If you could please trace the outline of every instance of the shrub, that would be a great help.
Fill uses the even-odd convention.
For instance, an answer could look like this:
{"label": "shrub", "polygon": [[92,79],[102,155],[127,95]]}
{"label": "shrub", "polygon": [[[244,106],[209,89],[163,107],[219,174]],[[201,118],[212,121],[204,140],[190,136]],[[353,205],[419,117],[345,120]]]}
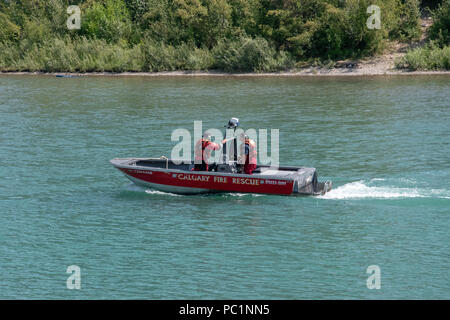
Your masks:
{"label": "shrub", "polygon": [[15,64],[17,60],[18,60],[20,55],[18,46],[12,43],[8,42],[0,42],[0,70],[9,71],[14,71],[15,69]]}
{"label": "shrub", "polygon": [[[366,55],[371,55],[380,51],[384,46],[387,35],[387,25],[384,25],[383,20],[381,22],[381,29],[368,29],[367,24],[367,20],[369,16],[367,12],[367,7],[372,4],[373,1],[350,0],[346,2],[345,9],[345,23],[343,27],[344,31],[344,45],[343,52],[345,56],[349,56],[358,57]],[[380,4],[382,12],[384,12],[383,4]]]}
{"label": "shrub", "polygon": [[171,71],[176,69],[176,62],[174,58],[174,47],[161,42],[157,42],[150,40],[148,40],[141,44],[141,48],[143,56],[143,71],[157,72],[160,71]]}
{"label": "shrub", "polygon": [[429,30],[429,35],[430,39],[436,40],[440,46],[450,45],[450,0],[446,0],[434,11],[432,13],[434,23]]}
{"label": "shrub", "polygon": [[163,71],[186,70],[208,70],[213,64],[214,59],[210,51],[206,49],[201,49],[192,44],[187,44],[185,43],[178,46],[169,45],[162,42],[158,42],[147,38],[144,42],[139,45],[142,55],[143,64],[142,71],[158,72]]}
{"label": "shrub", "polygon": [[177,62],[177,69],[184,70],[206,70],[211,68],[213,64],[214,59],[211,53],[208,49],[202,49],[198,48],[192,43],[188,44],[184,43],[185,44],[175,47],[175,58]]}
{"label": "shrub", "polygon": [[39,45],[37,43],[27,44],[27,50],[20,49],[24,44],[8,46],[8,43],[0,43],[0,50],[2,50],[0,57],[0,68],[4,70],[13,71],[35,71],[58,72],[98,72],[109,71],[113,72],[134,71],[143,71],[143,57],[139,45],[132,48],[118,44],[110,44],[102,39],[87,39],[83,37],[74,40],[69,37],[51,39]]}
{"label": "shrub", "polygon": [[391,29],[389,33],[390,38],[394,39],[398,39],[402,41],[418,39],[421,33],[420,28],[420,11],[419,0],[397,0],[393,7],[389,7],[390,13],[392,13],[388,16],[391,21]]}
{"label": "shrub", "polygon": [[148,0],[126,0],[126,5],[129,10],[131,17],[133,21],[140,21],[143,15],[148,11],[151,6],[151,5]]}
{"label": "shrub", "polygon": [[368,15],[367,8],[370,4],[370,1],[349,0],[345,2],[345,6],[341,8],[328,4],[326,6],[320,22],[316,22],[311,30],[312,34],[309,40],[307,52],[309,56],[325,59],[335,59],[368,55],[378,52],[383,47],[386,34],[385,26],[381,30],[373,29],[368,29],[367,24]]}
{"label": "shrub", "polygon": [[129,13],[127,8],[122,0],[105,0],[101,2],[91,2],[83,11],[81,33],[86,36],[92,38],[97,38],[106,40],[108,42],[117,42],[122,38],[126,38],[132,36],[132,25]]}
{"label": "shrub", "polygon": [[9,17],[5,14],[1,12],[0,13],[0,42],[5,41],[14,41],[18,39],[20,35],[20,27],[10,21]]}
{"label": "shrub", "polygon": [[30,42],[31,43],[42,43],[51,37],[51,28],[49,25],[49,21],[45,20],[41,21],[37,19],[33,19],[25,21],[22,31],[21,38]]}
{"label": "shrub", "polygon": [[414,50],[409,51],[405,56],[400,59],[396,61],[397,68],[403,68],[413,70],[450,70],[450,46],[446,46],[442,48],[433,43],[432,43],[422,48],[418,48]]}
{"label": "shrub", "polygon": [[214,67],[226,71],[255,71],[255,72],[280,70],[288,68],[292,66],[292,59],[284,52],[277,55],[275,50],[264,38],[258,38],[254,39],[246,37],[241,37],[236,40],[230,41],[221,41],[213,50],[215,60]]}

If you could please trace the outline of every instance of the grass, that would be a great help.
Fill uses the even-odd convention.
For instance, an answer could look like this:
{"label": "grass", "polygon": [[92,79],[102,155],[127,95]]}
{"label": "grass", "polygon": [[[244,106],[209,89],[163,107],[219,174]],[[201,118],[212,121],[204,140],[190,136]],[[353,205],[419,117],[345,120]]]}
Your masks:
{"label": "grass", "polygon": [[0,70],[5,71],[79,72],[153,72],[183,70],[200,70],[219,69],[229,71],[248,71],[252,72],[273,71],[288,69],[292,64],[290,57],[284,52],[277,52],[263,39],[244,39],[242,43],[220,46],[215,50],[198,48],[194,45],[185,43],[175,46],[147,39],[131,47],[125,42],[110,43],[102,39],[91,39],[83,36],[75,39],[68,36],[38,42],[25,39],[17,43],[4,41],[0,43]]}

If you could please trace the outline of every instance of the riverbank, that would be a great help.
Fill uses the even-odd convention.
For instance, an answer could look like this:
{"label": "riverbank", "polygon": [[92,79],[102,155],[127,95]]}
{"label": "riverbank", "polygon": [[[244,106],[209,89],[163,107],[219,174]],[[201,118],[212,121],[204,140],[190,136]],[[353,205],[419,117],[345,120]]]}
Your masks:
{"label": "riverbank", "polygon": [[401,70],[389,71],[380,71],[376,70],[372,71],[367,69],[341,68],[325,69],[327,68],[305,68],[305,69],[282,72],[260,73],[231,73],[211,71],[190,71],[152,72],[123,72],[119,73],[107,72],[77,73],[57,73],[35,72],[0,72],[0,76],[17,75],[37,75],[50,76],[73,77],[140,77],[189,77],[201,76],[224,77],[288,77],[315,76],[319,77],[324,76],[408,76],[431,75],[450,75],[450,71],[405,71]]}
{"label": "riverbank", "polygon": [[375,56],[352,60],[343,60],[332,62],[327,66],[310,65],[302,68],[294,68],[286,71],[274,72],[226,72],[217,70],[199,71],[188,70],[182,71],[140,72],[14,72],[8,72],[0,71],[0,75],[48,75],[74,77],[77,76],[143,76],[147,77],[170,76],[213,76],[217,77],[221,76],[250,77],[287,76],[365,76],[408,75],[412,76],[421,75],[450,75],[450,70],[416,71],[405,69],[400,69],[396,67],[396,61],[404,57],[407,52],[413,48],[421,47],[425,44],[423,38],[421,42],[409,43],[391,42],[387,47],[383,53]]}
{"label": "riverbank", "polygon": [[350,59],[331,62],[326,66],[322,65],[307,65],[301,68],[294,68],[286,71],[272,72],[226,72],[217,70],[197,71],[192,70],[178,71],[144,72],[24,72],[18,71],[8,72],[0,71],[0,75],[44,75],[73,77],[84,76],[142,76],[147,77],[170,76],[211,76],[218,77],[222,76],[231,77],[238,77],[301,76],[383,76],[390,75],[395,76],[400,75],[404,76],[431,75],[450,75],[450,70],[415,71],[406,69],[401,69],[396,67],[396,61],[399,61],[410,50],[414,48],[423,47],[425,41],[424,37],[418,42],[407,43],[397,42],[393,42],[389,43],[383,53],[374,56],[351,60]]}
{"label": "riverbank", "polygon": [[433,23],[430,17],[421,19],[421,27],[422,37],[417,41],[407,42],[393,41],[389,42],[383,52],[377,55],[353,60],[351,59],[335,61],[331,61],[326,65],[314,65],[305,63],[305,66],[301,68],[294,68],[286,71],[272,72],[227,72],[216,70],[201,71],[189,70],[182,71],[140,72],[46,72],[38,71],[34,72],[12,71],[0,71],[0,75],[46,75],[74,77],[83,76],[143,76],[147,77],[170,76],[211,76],[218,77],[222,76],[231,77],[247,77],[290,76],[384,76],[411,75],[409,76],[425,75],[450,75],[450,70],[413,71],[413,70],[397,68],[396,63],[402,59],[411,50],[417,48],[423,48],[426,43],[428,30]]}
{"label": "riverbank", "polygon": [[83,16],[80,27],[67,29],[67,9],[61,1],[50,4],[0,4],[0,72],[36,72],[53,73],[62,72],[107,75],[103,72],[127,75],[131,72],[140,75],[177,75],[208,74],[218,75],[221,71],[228,75],[319,75],[380,75],[405,73],[397,68],[413,71],[450,70],[449,26],[447,20],[450,4],[447,0],[429,10],[427,2],[414,0],[403,1],[397,0],[382,1],[377,8],[383,12],[383,24],[375,28],[367,26],[373,17],[368,15],[368,3],[357,5],[351,2],[336,3],[330,0],[312,0],[309,7],[255,0],[251,5],[224,0],[221,5],[212,5],[207,0],[195,5],[165,3],[155,7],[144,1],[133,2],[120,0],[92,1],[80,6]]}

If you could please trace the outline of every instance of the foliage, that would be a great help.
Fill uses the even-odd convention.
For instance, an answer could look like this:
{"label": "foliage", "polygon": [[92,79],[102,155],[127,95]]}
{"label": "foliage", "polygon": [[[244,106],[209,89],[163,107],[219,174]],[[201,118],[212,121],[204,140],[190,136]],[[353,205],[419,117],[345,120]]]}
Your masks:
{"label": "foliage", "polygon": [[0,13],[0,42],[3,41],[9,41],[9,40],[13,41],[18,39],[20,34],[20,27],[10,21],[9,17],[5,14],[1,12]]}
{"label": "foliage", "polygon": [[389,6],[390,15],[388,20],[390,20],[392,25],[389,34],[390,38],[394,39],[398,39],[403,41],[408,40],[415,40],[419,38],[420,34],[420,23],[419,25],[420,17],[419,0],[399,0],[392,4],[395,6]]}
{"label": "foliage", "polygon": [[[0,52],[1,70],[44,70],[63,71],[72,70],[97,71],[106,70],[115,71],[126,70],[145,71],[219,69],[230,71],[254,71],[258,72],[281,70],[292,67],[296,62],[315,60],[327,61],[372,55],[380,51],[389,39],[409,40],[417,38],[419,33],[419,0],[85,0],[51,0],[47,1],[27,0],[11,1],[0,1]],[[448,0],[435,12],[435,23],[430,32],[430,36],[441,44],[448,43]],[[66,29],[67,7],[75,3],[81,7],[81,31]],[[367,7],[373,3],[381,8],[381,30],[368,29],[366,23],[368,18]]]}
{"label": "foliage", "polygon": [[82,7],[83,12],[81,34],[91,38],[97,38],[106,40],[108,42],[117,42],[123,38],[130,38],[132,33],[132,26],[130,16],[127,8],[122,0],[105,0],[103,1],[90,1]]}
{"label": "foliage", "polygon": [[430,27],[429,32],[429,37],[434,40],[441,46],[450,45],[450,0],[446,0],[432,13],[434,22],[432,26]]}
{"label": "foliage", "polygon": [[253,71],[257,72],[266,71],[274,71],[282,69],[286,69],[292,66],[292,61],[284,51],[277,54],[275,49],[263,38],[258,38],[254,39],[246,37],[241,37],[235,40],[218,42],[220,43],[213,50],[215,61],[214,67],[228,71]]}
{"label": "foliage", "polygon": [[450,46],[446,46],[441,48],[433,42],[428,45],[422,48],[418,48],[414,50],[410,51],[403,57],[400,60],[396,61],[396,66],[399,68],[405,68],[411,70],[450,70]]}

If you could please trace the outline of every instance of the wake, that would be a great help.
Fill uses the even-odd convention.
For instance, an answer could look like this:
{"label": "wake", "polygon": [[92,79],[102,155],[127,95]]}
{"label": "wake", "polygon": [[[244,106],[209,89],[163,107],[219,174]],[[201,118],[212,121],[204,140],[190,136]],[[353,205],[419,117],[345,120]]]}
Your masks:
{"label": "wake", "polygon": [[164,195],[177,197],[182,195],[166,192],[165,192],[157,190],[149,189],[138,186],[133,183],[131,183],[124,188],[128,191],[139,192],[143,192],[147,194],[154,195]]}
{"label": "wake", "polygon": [[384,179],[372,179],[367,184],[364,180],[348,183],[330,191],[324,195],[318,197],[324,199],[361,199],[365,198],[384,199],[409,198],[435,198],[450,199],[450,193],[448,190],[440,189],[434,189],[414,188],[406,187],[384,186],[371,186],[370,184],[375,181],[384,181]]}
{"label": "wake", "polygon": [[[431,198],[450,199],[450,191],[443,189],[431,189],[412,187],[382,186],[377,186],[373,185],[381,182],[385,182],[385,179],[376,178],[369,181],[362,180],[345,184],[334,189],[321,196],[317,196],[317,198],[324,199],[381,199],[421,198]],[[150,195],[162,195],[166,196],[179,197],[184,195],[143,188],[132,183],[126,186],[127,191],[143,192]],[[226,192],[217,194],[228,197],[260,197],[265,195],[263,194],[241,193],[229,193]],[[397,181],[403,184],[411,184],[412,181],[407,179],[401,179]]]}
{"label": "wake", "polygon": [[[143,192],[150,195],[163,195],[170,196],[179,197],[186,196],[182,194],[178,194],[157,190],[144,188],[133,183],[130,183],[124,188],[128,191],[139,192]],[[244,193],[234,193],[223,192],[219,193],[209,193],[201,194],[202,196],[213,195],[217,195],[235,197],[257,197],[264,196],[264,194]]]}

